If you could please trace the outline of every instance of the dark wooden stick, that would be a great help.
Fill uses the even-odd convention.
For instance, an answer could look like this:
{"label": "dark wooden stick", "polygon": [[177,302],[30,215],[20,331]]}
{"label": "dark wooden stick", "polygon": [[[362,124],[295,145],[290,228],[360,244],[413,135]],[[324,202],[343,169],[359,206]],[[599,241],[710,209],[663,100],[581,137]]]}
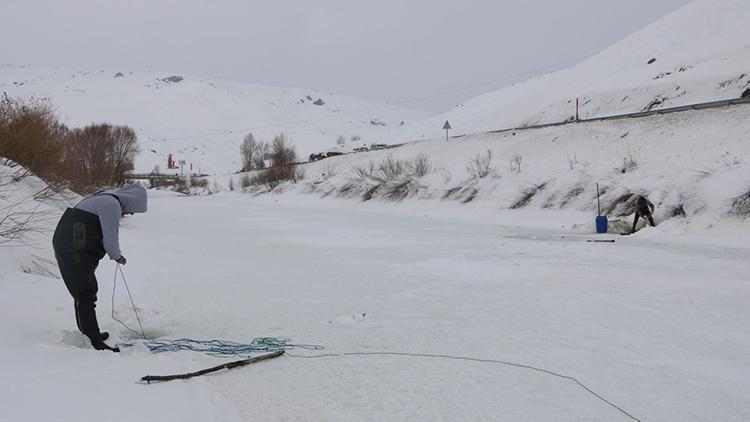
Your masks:
{"label": "dark wooden stick", "polygon": [[282,355],[285,351],[281,350],[272,353],[236,361],[229,362],[224,364],[194,372],[181,374],[158,376],[160,375],[148,375],[141,378],[141,381],[144,381],[148,383],[168,381],[178,379],[188,379],[194,377],[203,375],[225,369],[230,369],[243,366],[250,364],[277,357]]}

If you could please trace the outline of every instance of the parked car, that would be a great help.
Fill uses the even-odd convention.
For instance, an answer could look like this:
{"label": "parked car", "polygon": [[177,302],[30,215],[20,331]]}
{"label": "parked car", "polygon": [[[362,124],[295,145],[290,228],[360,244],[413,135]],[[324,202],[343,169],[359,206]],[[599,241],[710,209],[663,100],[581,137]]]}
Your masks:
{"label": "parked car", "polygon": [[388,145],[386,144],[371,144],[370,149],[375,150],[380,149],[384,149],[388,147]]}

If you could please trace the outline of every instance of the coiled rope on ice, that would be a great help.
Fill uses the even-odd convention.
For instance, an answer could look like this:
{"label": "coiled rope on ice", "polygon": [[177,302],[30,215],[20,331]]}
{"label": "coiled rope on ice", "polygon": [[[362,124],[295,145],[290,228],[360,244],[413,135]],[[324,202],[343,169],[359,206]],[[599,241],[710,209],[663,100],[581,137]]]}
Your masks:
{"label": "coiled rope on ice", "polygon": [[[112,318],[128,330],[136,335],[143,337],[145,345],[154,353],[182,351],[191,351],[205,353],[216,357],[245,356],[252,353],[282,351],[295,349],[312,350],[323,350],[324,346],[290,343],[288,339],[279,339],[272,337],[255,337],[250,343],[245,344],[222,340],[198,340],[186,338],[174,340],[166,339],[162,340],[150,339],[146,335],[123,272],[119,263],[115,271],[112,296]],[[333,357],[358,356],[395,356],[425,358],[435,358],[497,364],[535,371],[573,382],[579,387],[591,395],[634,421],[640,422],[641,420],[596,392],[574,377],[542,368],[529,365],[499,360],[442,354],[411,353],[405,352],[376,352],[358,352],[328,353],[313,355],[298,355],[286,353],[287,357],[305,359],[315,359]],[[124,284],[139,326],[140,332],[133,329],[117,318],[114,309],[118,270],[121,275]],[[119,344],[125,346],[132,346],[132,343]]]}

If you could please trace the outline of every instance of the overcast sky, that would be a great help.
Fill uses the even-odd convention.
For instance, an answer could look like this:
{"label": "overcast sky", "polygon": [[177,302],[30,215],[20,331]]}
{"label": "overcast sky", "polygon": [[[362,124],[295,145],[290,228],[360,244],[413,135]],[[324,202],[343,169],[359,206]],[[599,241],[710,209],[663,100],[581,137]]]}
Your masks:
{"label": "overcast sky", "polygon": [[[691,1],[687,0],[473,0],[452,1],[406,0],[279,0],[273,1],[205,0],[0,0],[0,63],[72,67],[84,69],[149,70],[223,78],[272,85],[312,88],[379,101],[392,102],[454,90],[450,93],[403,104],[408,107],[435,112],[444,111],[466,99],[529,76],[509,78],[509,76],[572,60],[601,49]],[[489,81],[496,81],[470,90],[461,88]]]}

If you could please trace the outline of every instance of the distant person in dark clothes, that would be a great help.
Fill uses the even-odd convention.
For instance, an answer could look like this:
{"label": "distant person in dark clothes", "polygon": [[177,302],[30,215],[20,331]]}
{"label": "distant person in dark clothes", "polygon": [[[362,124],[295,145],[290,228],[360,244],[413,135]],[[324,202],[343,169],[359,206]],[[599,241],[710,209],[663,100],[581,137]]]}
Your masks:
{"label": "distant person in dark clothes", "polygon": [[80,331],[89,338],[93,347],[97,350],[108,350],[119,353],[119,348],[110,347],[104,342],[110,335],[105,332],[100,332],[95,311],[98,288],[95,272],[99,262],[105,254],[122,266],[128,262],[119,249],[119,221],[124,214],[143,213],[147,211],[147,192],[141,185],[132,184],[115,191],[98,193],[84,199],[73,208],[68,208],[57,225],[53,238],[53,247],[60,271],[67,288],[74,299],[76,321]]}
{"label": "distant person in dark clothes", "polygon": [[652,227],[655,227],[655,223],[652,216],[655,207],[653,203],[652,203],[646,198],[644,196],[638,195],[635,200],[635,207],[636,209],[635,214],[634,221],[631,233],[635,233],[637,224],[640,216],[641,217],[647,218]]}

